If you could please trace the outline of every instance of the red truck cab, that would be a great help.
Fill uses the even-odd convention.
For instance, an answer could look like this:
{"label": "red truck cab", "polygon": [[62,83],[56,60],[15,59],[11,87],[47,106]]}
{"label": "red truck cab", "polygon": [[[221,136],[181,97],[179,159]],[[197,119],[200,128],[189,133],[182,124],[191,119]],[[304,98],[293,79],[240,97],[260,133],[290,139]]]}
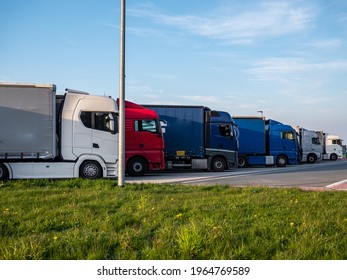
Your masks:
{"label": "red truck cab", "polygon": [[164,141],[158,114],[154,111],[134,103],[125,100],[125,155],[126,173],[132,176],[141,176],[148,171],[159,170],[165,170],[164,149]]}

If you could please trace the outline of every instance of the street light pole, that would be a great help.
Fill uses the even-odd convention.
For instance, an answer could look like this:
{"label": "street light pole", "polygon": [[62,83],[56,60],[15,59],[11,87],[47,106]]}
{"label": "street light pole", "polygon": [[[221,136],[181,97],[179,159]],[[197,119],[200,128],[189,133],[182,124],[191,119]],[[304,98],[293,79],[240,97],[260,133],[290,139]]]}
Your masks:
{"label": "street light pole", "polygon": [[125,185],[124,181],[125,175],[125,9],[126,11],[125,4],[125,0],[120,0],[121,12],[120,19],[121,17],[120,26],[120,71],[119,94],[119,147],[118,176],[118,187],[124,187]]}
{"label": "street light pole", "polygon": [[256,112],[261,113],[262,119],[263,117],[263,111],[261,110]]}

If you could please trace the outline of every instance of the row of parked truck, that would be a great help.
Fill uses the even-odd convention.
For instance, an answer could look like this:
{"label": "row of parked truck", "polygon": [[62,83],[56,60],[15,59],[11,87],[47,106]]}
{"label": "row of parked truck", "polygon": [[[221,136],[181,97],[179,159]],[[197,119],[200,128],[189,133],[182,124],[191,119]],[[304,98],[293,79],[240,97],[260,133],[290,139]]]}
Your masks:
{"label": "row of parked truck", "polygon": [[[319,131],[311,131],[298,126],[294,128],[274,120],[267,120],[263,117],[232,116],[226,112],[213,110],[204,106],[141,105],[125,101],[125,152],[126,172],[131,175],[142,175],[153,170],[192,169],[220,171],[231,168],[259,165],[284,167],[288,164],[311,163],[321,159],[335,160],[342,157],[342,140],[338,137]],[[80,177],[84,178],[117,177],[118,163],[118,110],[117,101],[109,97],[91,95],[85,92],[67,89],[65,95],[57,95],[55,84],[34,84],[0,83],[0,180],[16,178],[69,178]]]}

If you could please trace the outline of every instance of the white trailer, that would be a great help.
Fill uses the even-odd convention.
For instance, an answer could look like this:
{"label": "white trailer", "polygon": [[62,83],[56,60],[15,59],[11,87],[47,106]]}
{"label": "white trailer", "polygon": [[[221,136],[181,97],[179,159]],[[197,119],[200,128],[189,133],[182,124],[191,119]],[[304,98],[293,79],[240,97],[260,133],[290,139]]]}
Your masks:
{"label": "white trailer", "polygon": [[116,177],[118,166],[118,141],[117,108],[115,101],[108,97],[90,95],[85,92],[71,90],[67,89],[64,96],[56,96],[56,86],[52,84],[36,84],[0,83],[0,180],[9,179],[34,178],[69,178],[80,177],[85,178]]}
{"label": "white trailer", "polygon": [[315,131],[306,129],[296,125],[295,129],[298,135],[299,140],[298,140],[300,147],[301,161],[304,162],[310,163],[314,163],[318,160],[321,160],[322,158],[323,149],[323,145],[316,132]]}
{"label": "white trailer", "polygon": [[326,160],[336,160],[343,157],[343,149],[342,144],[343,140],[338,136],[329,134],[322,131],[316,131],[319,136],[319,137],[323,144],[323,159]]}

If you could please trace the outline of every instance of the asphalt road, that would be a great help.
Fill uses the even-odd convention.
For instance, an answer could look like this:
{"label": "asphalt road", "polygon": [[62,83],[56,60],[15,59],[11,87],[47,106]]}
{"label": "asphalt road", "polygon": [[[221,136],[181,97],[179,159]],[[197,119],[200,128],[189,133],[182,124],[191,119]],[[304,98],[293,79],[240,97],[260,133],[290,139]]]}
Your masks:
{"label": "asphalt road", "polygon": [[210,185],[218,184],[222,185],[239,186],[262,186],[285,187],[321,188],[342,181],[347,181],[347,159],[342,159],[334,162],[328,161],[321,161],[314,164],[307,164],[288,166],[284,168],[272,167],[259,167],[236,169],[220,172],[183,171],[181,172],[162,172],[150,173],[142,177],[126,177],[126,183],[154,183],[177,184]]}

